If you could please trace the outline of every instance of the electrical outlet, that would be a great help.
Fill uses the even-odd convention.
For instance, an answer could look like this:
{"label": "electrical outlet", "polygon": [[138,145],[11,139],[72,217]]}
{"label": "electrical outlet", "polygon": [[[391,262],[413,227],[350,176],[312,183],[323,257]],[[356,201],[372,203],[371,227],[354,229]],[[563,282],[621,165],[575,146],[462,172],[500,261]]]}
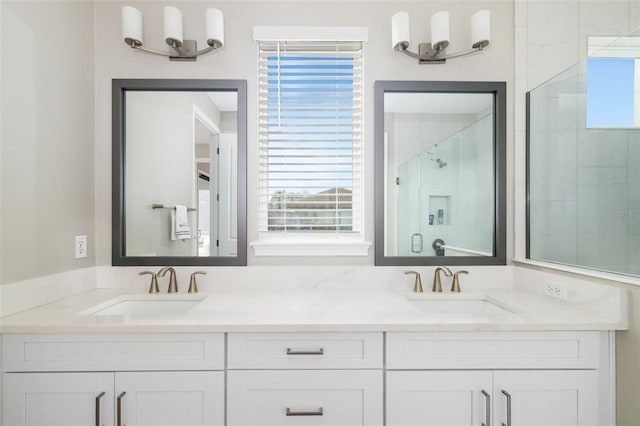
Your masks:
{"label": "electrical outlet", "polygon": [[75,239],[75,257],[76,259],[80,258],[84,258],[87,257],[87,238],[86,234],[81,236],[76,236]]}
{"label": "electrical outlet", "polygon": [[567,288],[566,284],[562,283],[554,282],[548,280],[544,280],[544,289],[543,291],[545,295],[563,300],[567,300]]}

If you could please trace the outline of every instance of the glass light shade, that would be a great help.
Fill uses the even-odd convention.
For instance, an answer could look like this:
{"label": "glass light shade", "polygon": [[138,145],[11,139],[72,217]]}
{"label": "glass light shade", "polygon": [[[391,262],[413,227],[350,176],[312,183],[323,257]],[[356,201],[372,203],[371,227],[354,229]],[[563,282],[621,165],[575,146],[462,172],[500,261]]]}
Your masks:
{"label": "glass light shade", "polygon": [[129,6],[124,6],[122,9],[122,35],[125,43],[133,47],[141,46],[144,42],[143,37],[143,17],[141,12],[136,8]]}
{"label": "glass light shade", "polygon": [[164,34],[166,43],[172,46],[178,47],[182,46],[183,40],[183,19],[182,12],[174,6],[166,6],[164,9]]}
{"label": "glass light shade", "polygon": [[490,44],[490,10],[480,10],[471,16],[470,22],[471,28],[471,39],[472,47],[481,49]]}
{"label": "glass light shade", "polygon": [[403,50],[408,48],[410,44],[410,25],[409,14],[406,12],[398,12],[392,16],[392,48],[396,50]]}
{"label": "glass light shade", "polygon": [[433,50],[441,50],[447,48],[450,40],[449,29],[449,13],[446,11],[438,11],[431,18],[431,42]]}
{"label": "glass light shade", "polygon": [[214,46],[218,48],[224,46],[224,22],[223,13],[219,9],[213,8],[208,8],[206,11],[206,34],[207,44],[210,46]]}

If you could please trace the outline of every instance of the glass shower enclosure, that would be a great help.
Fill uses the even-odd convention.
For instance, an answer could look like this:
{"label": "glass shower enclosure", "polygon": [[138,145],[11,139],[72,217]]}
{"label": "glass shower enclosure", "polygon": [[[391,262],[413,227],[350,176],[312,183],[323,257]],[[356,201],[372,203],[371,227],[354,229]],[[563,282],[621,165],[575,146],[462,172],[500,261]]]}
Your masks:
{"label": "glass shower enclosure", "polygon": [[[463,123],[461,128],[398,166],[396,179],[397,211],[394,256],[440,256],[452,254],[492,256],[493,248],[493,212],[494,200],[493,191],[488,191],[493,185],[493,145],[494,141],[493,114],[490,109],[479,117],[475,116]],[[417,119],[424,123],[429,118],[424,114],[422,117],[403,117],[405,127],[406,120]]]}
{"label": "glass shower enclosure", "polygon": [[[640,52],[638,41],[640,30],[628,36],[615,39],[600,48],[594,47],[587,58],[527,93],[528,192],[527,243],[527,257],[531,259],[629,275],[640,276],[640,66],[637,58]],[[589,42],[596,46],[602,41],[595,38]]]}

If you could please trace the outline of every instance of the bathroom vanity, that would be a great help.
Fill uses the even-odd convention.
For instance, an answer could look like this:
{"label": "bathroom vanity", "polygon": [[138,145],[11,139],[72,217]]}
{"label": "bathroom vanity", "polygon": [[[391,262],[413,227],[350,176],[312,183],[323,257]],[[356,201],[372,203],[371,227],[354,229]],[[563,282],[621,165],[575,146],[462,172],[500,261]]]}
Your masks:
{"label": "bathroom vanity", "polygon": [[[5,425],[134,425],[153,424],[208,425],[403,425],[422,424],[517,425],[528,424],[597,425],[614,424],[614,330],[625,328],[626,317],[611,318],[514,290],[487,291],[480,294],[406,295],[382,291],[365,293],[352,291],[234,292],[227,291],[199,296],[198,303],[183,313],[142,313],[129,302],[130,313],[114,313],[115,305],[134,300],[151,302],[170,300],[168,295],[127,295],[118,290],[97,290],[6,318],[3,324],[3,416]],[[182,294],[175,301],[185,301],[190,296]],[[624,307],[623,293],[618,302]]]}

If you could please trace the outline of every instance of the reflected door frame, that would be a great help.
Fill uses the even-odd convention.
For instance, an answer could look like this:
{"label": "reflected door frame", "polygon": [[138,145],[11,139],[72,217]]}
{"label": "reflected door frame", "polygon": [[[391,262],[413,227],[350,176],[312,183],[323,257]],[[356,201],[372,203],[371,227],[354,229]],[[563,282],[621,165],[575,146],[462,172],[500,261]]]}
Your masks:
{"label": "reflected door frame", "polygon": [[[196,136],[195,127],[197,121],[209,131],[209,175],[210,179],[209,184],[209,190],[210,210],[209,214],[210,228],[210,247],[209,256],[218,256],[218,249],[217,245],[219,229],[218,219],[219,203],[218,197],[219,191],[219,157],[217,154],[219,151],[219,136],[221,132],[218,126],[213,123],[206,114],[194,105],[193,108],[194,130],[193,135],[194,147],[196,142]],[[200,197],[198,187],[199,174],[197,164],[200,162],[194,154],[194,170],[192,174],[194,181],[193,187],[195,192],[194,197],[196,201],[195,205],[198,210],[196,213],[196,219],[195,252],[191,255],[198,256],[200,232],[199,214],[200,204]]]}

